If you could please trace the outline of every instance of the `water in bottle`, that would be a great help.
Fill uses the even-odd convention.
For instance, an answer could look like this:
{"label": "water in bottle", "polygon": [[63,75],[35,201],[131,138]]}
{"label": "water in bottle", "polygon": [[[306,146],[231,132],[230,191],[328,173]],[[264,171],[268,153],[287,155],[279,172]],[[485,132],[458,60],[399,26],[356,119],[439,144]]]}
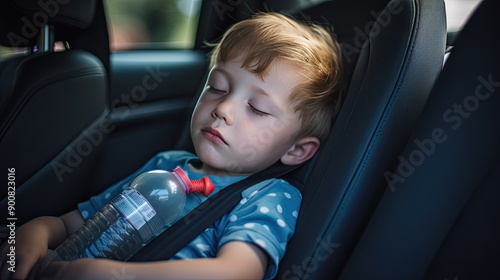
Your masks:
{"label": "water in bottle", "polygon": [[80,228],[49,255],[46,263],[54,261],[68,261],[80,258],[106,258],[125,261],[155,237],[165,230],[180,214],[184,208],[187,193],[196,192],[208,196],[215,188],[208,177],[196,180],[190,180],[182,169],[176,168],[172,172],[157,170],[146,172],[140,175],[119,195],[101,209]]}

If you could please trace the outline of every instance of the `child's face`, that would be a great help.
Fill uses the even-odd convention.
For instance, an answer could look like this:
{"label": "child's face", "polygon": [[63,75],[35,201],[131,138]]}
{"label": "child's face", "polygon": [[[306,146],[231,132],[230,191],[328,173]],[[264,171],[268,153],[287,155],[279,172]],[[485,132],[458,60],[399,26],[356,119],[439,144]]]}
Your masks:
{"label": "child's face", "polygon": [[303,81],[299,70],[290,63],[282,61],[274,62],[271,66],[268,75],[263,78],[241,67],[241,63],[236,60],[225,63],[218,63],[212,68],[203,92],[199,99],[192,116],[191,125],[191,132],[196,152],[203,163],[204,171],[211,173],[252,174],[268,167],[280,159],[296,144],[298,130],[300,125],[298,115],[294,112],[289,100],[289,95],[296,86]]}

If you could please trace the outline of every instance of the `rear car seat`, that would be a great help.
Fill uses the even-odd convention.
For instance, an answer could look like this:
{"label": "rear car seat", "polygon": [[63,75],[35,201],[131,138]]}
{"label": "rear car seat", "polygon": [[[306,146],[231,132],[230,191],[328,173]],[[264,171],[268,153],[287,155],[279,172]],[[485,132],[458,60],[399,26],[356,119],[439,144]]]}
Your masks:
{"label": "rear car seat", "polygon": [[[101,0],[76,0],[61,3],[54,1],[40,5],[41,1],[21,1],[9,0],[2,2],[0,12],[0,43],[5,46],[26,49],[26,53],[13,56],[1,62],[2,75],[0,81],[0,170],[14,168],[16,191],[16,217],[18,226],[38,215],[58,215],[74,208],[83,192],[89,189],[91,175],[89,171],[97,158],[98,152],[106,138],[106,119],[109,109],[107,102],[108,86],[107,61],[104,55],[109,52],[106,34],[102,37],[107,27],[98,26],[99,19],[104,16]],[[0,209],[6,209],[9,201],[6,188],[2,188],[0,195]],[[52,44],[56,41],[65,41],[71,46],[69,50],[55,51]],[[0,211],[2,221],[7,221],[8,211]],[[105,49],[100,52],[96,49],[104,45]],[[33,205],[38,205],[34,212]]]}
{"label": "rear car seat", "polygon": [[500,271],[498,267],[500,260],[500,206],[500,109],[500,26],[498,22],[499,2],[494,0],[484,0],[462,30],[450,55],[434,87],[426,107],[403,153],[397,168],[391,170],[393,180],[389,181],[382,199],[361,238],[340,279],[500,279]]}
{"label": "rear car seat", "polygon": [[[443,1],[413,0],[401,0],[387,1],[380,10],[365,9],[374,1],[339,1],[323,3],[301,12],[312,20],[331,23],[336,29],[343,47],[348,82],[345,101],[334,124],[330,135],[320,152],[310,163],[291,175],[291,179],[302,185],[303,201],[295,235],[290,242],[276,279],[333,279],[338,277],[386,186],[384,172],[393,169],[397,163],[397,157],[402,151],[416,120],[421,112],[437,76],[441,70],[445,46],[446,29],[444,5]],[[346,17],[346,11],[366,11],[365,15]]]}

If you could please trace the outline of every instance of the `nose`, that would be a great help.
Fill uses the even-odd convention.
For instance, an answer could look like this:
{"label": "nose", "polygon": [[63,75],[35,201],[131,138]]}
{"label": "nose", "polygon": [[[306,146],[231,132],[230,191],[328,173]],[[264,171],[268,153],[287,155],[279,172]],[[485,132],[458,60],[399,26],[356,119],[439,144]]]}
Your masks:
{"label": "nose", "polygon": [[233,101],[232,99],[228,97],[229,98],[225,98],[220,102],[219,102],[212,112],[212,117],[223,120],[224,121],[226,125],[232,125],[234,120],[234,110]]}

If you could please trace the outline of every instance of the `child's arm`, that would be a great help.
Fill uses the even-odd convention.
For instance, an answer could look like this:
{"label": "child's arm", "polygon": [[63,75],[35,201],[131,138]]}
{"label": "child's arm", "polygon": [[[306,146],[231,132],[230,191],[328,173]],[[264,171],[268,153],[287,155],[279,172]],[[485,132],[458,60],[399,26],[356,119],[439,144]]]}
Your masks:
{"label": "child's arm", "polygon": [[255,245],[244,242],[234,241],[226,244],[219,250],[218,255],[214,258],[207,258],[186,260],[164,261],[137,263],[131,263],[114,261],[105,259],[82,259],[70,262],[65,262],[55,263],[47,268],[43,273],[47,278],[42,279],[69,279],[73,280],[82,279],[194,279],[262,279],[268,264],[268,257],[266,253]]}
{"label": "child's arm", "polygon": [[[67,238],[70,233],[74,232],[77,228],[83,224],[83,220],[78,211],[75,210],[60,217],[51,217],[47,216],[35,218],[21,226],[16,232],[16,243],[11,245],[4,243],[1,249],[2,254],[0,257],[2,267],[0,273],[0,279],[27,279],[30,272],[34,269],[37,264],[47,253],[49,248],[55,248]],[[15,246],[16,261],[15,272],[9,271],[6,259],[2,259],[7,255],[6,251],[10,250],[10,246]]]}

